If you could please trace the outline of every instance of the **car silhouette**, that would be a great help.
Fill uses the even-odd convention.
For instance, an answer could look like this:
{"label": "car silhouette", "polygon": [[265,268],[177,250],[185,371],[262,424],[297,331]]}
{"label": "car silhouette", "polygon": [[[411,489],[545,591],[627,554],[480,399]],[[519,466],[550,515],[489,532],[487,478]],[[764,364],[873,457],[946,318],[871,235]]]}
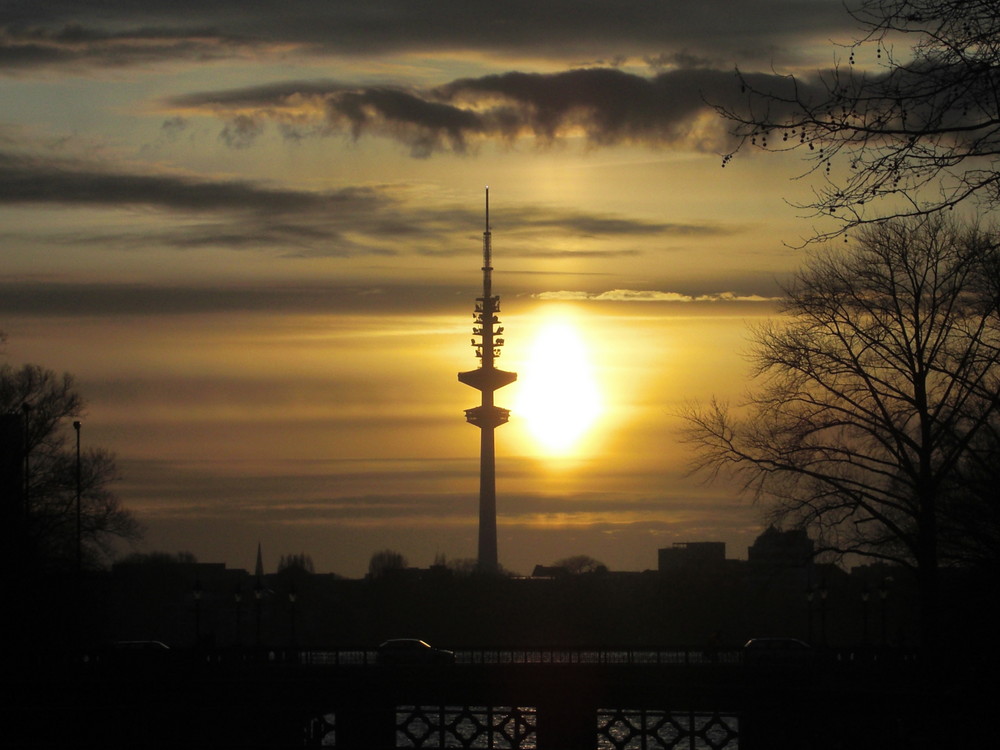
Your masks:
{"label": "car silhouette", "polygon": [[379,645],[376,654],[376,663],[383,665],[409,665],[450,664],[455,662],[455,656],[454,652],[434,647],[422,640],[413,638],[399,638],[388,640]]}
{"label": "car silhouette", "polygon": [[815,657],[812,647],[804,641],[795,638],[783,637],[758,637],[749,639],[743,647],[744,663],[793,664],[799,664],[813,661]]}
{"label": "car silhouette", "polygon": [[113,664],[138,665],[160,664],[169,662],[172,658],[172,651],[167,645],[159,641],[151,640],[129,640],[125,641],[117,641],[110,643],[104,655],[105,661]]}

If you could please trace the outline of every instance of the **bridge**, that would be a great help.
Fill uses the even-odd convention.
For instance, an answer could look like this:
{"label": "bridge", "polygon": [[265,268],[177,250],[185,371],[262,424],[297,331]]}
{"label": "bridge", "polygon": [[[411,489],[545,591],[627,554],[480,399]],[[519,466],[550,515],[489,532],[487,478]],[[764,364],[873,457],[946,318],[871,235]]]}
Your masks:
{"label": "bridge", "polygon": [[633,651],[460,651],[454,664],[385,666],[373,664],[372,651],[255,653],[190,653],[163,660],[93,660],[38,664],[14,677],[15,697],[4,705],[6,735],[29,737],[25,747],[63,746],[113,748],[241,748],[267,750],[328,746],[345,750],[394,750],[398,748],[506,748],[522,750],[724,750],[923,747],[933,735],[954,733],[976,720],[982,696],[955,686],[969,685],[965,676],[943,674],[916,660],[838,654],[806,663],[744,663],[737,652]]}

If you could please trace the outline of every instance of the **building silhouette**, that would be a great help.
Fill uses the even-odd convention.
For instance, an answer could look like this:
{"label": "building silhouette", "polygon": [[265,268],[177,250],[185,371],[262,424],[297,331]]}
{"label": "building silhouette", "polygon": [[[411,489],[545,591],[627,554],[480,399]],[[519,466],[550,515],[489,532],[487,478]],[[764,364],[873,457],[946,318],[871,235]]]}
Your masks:
{"label": "building silhouette", "polygon": [[724,542],[676,542],[669,548],[662,548],[658,550],[658,571],[663,572],[686,569],[694,567],[721,567],[725,562],[726,546]]}
{"label": "building silhouette", "polygon": [[815,545],[804,529],[779,530],[773,526],[769,527],[759,535],[748,549],[748,561],[752,564],[762,564],[772,566],[796,568],[806,566],[812,561],[815,551]]}

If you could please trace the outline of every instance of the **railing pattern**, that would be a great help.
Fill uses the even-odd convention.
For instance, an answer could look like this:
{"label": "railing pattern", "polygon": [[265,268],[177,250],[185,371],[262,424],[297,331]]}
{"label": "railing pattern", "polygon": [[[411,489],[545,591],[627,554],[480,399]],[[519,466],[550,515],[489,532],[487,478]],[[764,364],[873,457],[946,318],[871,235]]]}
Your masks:
{"label": "railing pattern", "polygon": [[[716,650],[688,649],[611,649],[585,648],[569,649],[563,648],[501,649],[481,648],[455,650],[455,659],[458,664],[494,665],[513,664],[644,664],[648,665],[691,664],[738,664],[743,662],[743,653],[737,649]],[[296,655],[301,663],[317,665],[367,665],[376,663],[376,651],[368,649],[345,649],[334,651],[303,651]]]}
{"label": "railing pattern", "polygon": [[[95,661],[57,660],[18,674],[18,688],[4,715],[35,729],[50,715],[64,715],[87,747],[143,747],[152,730],[163,747],[184,747],[190,737],[203,738],[198,747],[320,747],[350,750],[449,748],[519,750],[733,750],[785,746],[794,737],[798,747],[904,747],[915,736],[943,737],[969,717],[988,715],[988,692],[981,688],[994,673],[987,658],[977,664],[914,658],[903,652],[824,651],[810,662],[730,662],[727,653],[660,649],[522,649],[459,650],[456,665],[376,666],[374,649],[314,652],[260,650],[252,652],[199,651],[134,658],[108,652]],[[955,742],[922,743],[946,748]]]}
{"label": "railing pattern", "polygon": [[[395,747],[401,750],[439,750],[445,748],[461,748],[480,750],[535,750],[537,746],[536,728],[537,712],[535,707],[509,706],[402,705],[395,708]],[[737,715],[698,711],[677,711],[637,708],[598,709],[593,747],[597,750],[739,750],[739,721]],[[336,747],[336,714],[328,713],[311,720],[306,730],[306,747]]]}
{"label": "railing pattern", "polygon": [[327,712],[310,720],[305,728],[304,747],[336,747],[336,712]]}
{"label": "railing pattern", "polygon": [[411,706],[396,707],[396,748],[474,748],[512,750],[533,750],[536,746],[536,711],[534,707],[488,706]]}
{"label": "railing pattern", "polygon": [[726,715],[715,712],[675,711],[636,709],[599,709],[597,720],[597,750],[739,750],[739,729],[738,718],[734,715]]}

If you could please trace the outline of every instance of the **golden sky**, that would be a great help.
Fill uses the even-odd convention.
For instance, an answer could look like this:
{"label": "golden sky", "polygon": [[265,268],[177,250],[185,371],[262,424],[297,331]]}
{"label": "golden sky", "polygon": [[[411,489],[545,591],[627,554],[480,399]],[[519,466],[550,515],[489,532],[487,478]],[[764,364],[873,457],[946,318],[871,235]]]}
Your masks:
{"label": "golden sky", "polygon": [[[736,66],[766,82],[774,70],[809,75],[837,59],[832,39],[850,39],[851,22],[836,0],[545,2],[285,2],[163,1],[61,2],[8,3],[0,13],[0,327],[8,335],[5,359],[74,372],[88,401],[83,439],[116,451],[122,475],[118,494],[148,528],[143,549],[192,552],[200,559],[251,568],[259,539],[271,566],[282,553],[307,552],[319,571],[359,576],[375,550],[395,548],[416,565],[476,555],[478,435],[462,416],[479,398],[455,376],[476,366],[470,342],[473,299],[480,293],[484,187],[490,185],[496,293],[501,294],[507,344],[498,366],[520,373],[518,382],[496,394],[513,418],[496,432],[500,564],[518,573],[572,554],[589,554],[622,571],[656,567],[656,550],[679,541],[722,540],[738,558],[761,529],[756,510],[728,487],[685,476],[689,458],[677,441],[677,409],[713,394],[736,401],[745,385],[746,325],[773,312],[779,281],[797,266],[813,225],[788,203],[808,201],[809,181],[794,181],[808,166],[794,157],[742,154],[723,169],[726,129],[708,104],[737,102]],[[570,364],[572,375],[553,390],[553,372]],[[552,420],[577,430],[552,436]]]}

